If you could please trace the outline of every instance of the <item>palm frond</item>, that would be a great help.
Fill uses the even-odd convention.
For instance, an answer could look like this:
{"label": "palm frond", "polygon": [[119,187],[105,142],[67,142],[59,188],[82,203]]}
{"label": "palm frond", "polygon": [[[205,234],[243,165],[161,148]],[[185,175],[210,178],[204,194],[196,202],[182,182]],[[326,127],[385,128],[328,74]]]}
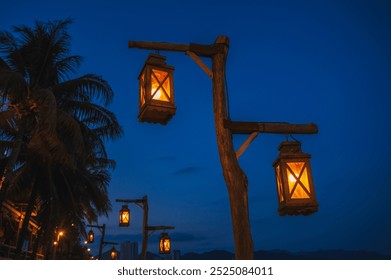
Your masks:
{"label": "palm frond", "polygon": [[8,99],[12,104],[18,103],[25,99],[26,99],[28,91],[28,86],[23,76],[19,72],[9,71],[6,70],[1,72],[0,79],[0,91],[1,97],[3,101]]}
{"label": "palm frond", "polygon": [[57,71],[59,77],[59,81],[65,81],[70,79],[70,75],[76,73],[81,64],[83,60],[84,59],[80,56],[72,55],[74,56],[68,56],[61,59],[55,62],[55,68]]}
{"label": "palm frond", "polygon": [[53,86],[52,89],[59,101],[64,99],[73,100],[78,100],[91,101],[95,100],[100,103],[101,102],[107,107],[112,101],[114,93],[108,82],[103,79],[99,76],[91,74],[87,74],[75,79],[69,80]]}

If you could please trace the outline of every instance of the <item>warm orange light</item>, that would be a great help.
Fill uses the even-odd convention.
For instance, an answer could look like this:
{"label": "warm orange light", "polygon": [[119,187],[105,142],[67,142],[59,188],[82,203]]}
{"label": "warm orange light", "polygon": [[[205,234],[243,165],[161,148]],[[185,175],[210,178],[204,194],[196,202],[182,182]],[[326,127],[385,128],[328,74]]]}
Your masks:
{"label": "warm orange light", "polygon": [[156,100],[165,101],[169,101],[170,99],[170,85],[167,72],[155,69],[152,69],[151,82],[151,95],[152,99]]}
{"label": "warm orange light", "polygon": [[159,123],[165,125],[172,117],[176,112],[174,101],[173,73],[174,68],[166,64],[166,57],[156,54],[150,54],[139,76],[139,112],[138,117],[141,122]]}
{"label": "warm orange light", "polygon": [[123,205],[120,211],[119,224],[120,227],[125,227],[129,226],[130,222],[130,211],[127,205]]}
{"label": "warm orange light", "polygon": [[88,243],[93,243],[94,241],[94,233],[91,229],[88,233],[87,238],[88,238],[87,242],[88,240]]}
{"label": "warm orange light", "polygon": [[159,241],[159,253],[162,254],[169,254],[171,250],[171,242],[170,238],[167,233],[162,233],[160,238]]}
{"label": "warm orange light", "polygon": [[112,260],[116,260],[118,255],[118,253],[116,249],[115,248],[114,246],[111,250],[110,255]]}
{"label": "warm orange light", "polygon": [[280,215],[309,215],[317,211],[318,205],[316,199],[313,185],[310,161],[311,156],[301,151],[301,142],[282,142],[279,148],[280,154],[273,164],[275,169],[279,207],[278,208]]}

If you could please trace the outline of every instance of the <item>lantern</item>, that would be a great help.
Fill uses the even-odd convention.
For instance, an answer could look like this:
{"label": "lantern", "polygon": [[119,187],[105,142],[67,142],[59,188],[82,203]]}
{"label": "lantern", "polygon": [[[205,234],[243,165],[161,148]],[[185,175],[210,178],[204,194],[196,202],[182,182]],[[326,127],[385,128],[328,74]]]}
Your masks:
{"label": "lantern", "polygon": [[171,250],[171,242],[170,238],[167,233],[162,233],[159,240],[159,253],[162,254],[170,254]]}
{"label": "lantern", "polygon": [[139,76],[139,110],[138,119],[142,122],[160,123],[160,124],[165,125],[172,117],[176,112],[176,108],[174,104],[173,73],[174,67],[167,65],[165,56],[154,54],[150,54]]}
{"label": "lantern", "polygon": [[93,243],[94,241],[94,233],[91,229],[88,233],[87,238],[87,242],[89,243]]}
{"label": "lantern", "polygon": [[130,220],[130,211],[127,205],[123,205],[120,211],[119,224],[120,227],[125,227],[129,226]]}
{"label": "lantern", "polygon": [[116,260],[118,256],[118,252],[115,248],[114,246],[113,246],[110,252],[110,256],[112,260]]}
{"label": "lantern", "polygon": [[312,177],[310,162],[311,155],[301,152],[301,143],[297,141],[295,142],[289,142],[287,141],[282,143],[279,147],[280,154],[272,164],[275,169],[277,188],[279,206],[278,210],[280,215],[309,215],[317,211],[318,207],[318,204],[316,200]]}

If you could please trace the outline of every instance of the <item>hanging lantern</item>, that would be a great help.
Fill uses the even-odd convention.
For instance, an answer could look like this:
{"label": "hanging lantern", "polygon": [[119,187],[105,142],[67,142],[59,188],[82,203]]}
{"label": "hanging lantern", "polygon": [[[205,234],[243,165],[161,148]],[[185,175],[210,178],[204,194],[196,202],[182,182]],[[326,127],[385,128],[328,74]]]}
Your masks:
{"label": "hanging lantern", "polygon": [[166,64],[166,57],[156,54],[150,54],[139,76],[139,110],[138,119],[143,122],[159,123],[165,125],[172,117],[176,112],[176,108],[174,104],[174,98],[173,75],[174,67],[170,66]]}
{"label": "hanging lantern", "polygon": [[113,246],[110,252],[110,256],[112,260],[116,260],[118,256],[118,252],[115,248],[114,246]]}
{"label": "hanging lantern", "polygon": [[295,142],[290,142],[286,141],[281,143],[279,147],[280,154],[273,163],[273,167],[275,168],[277,188],[279,206],[278,210],[280,215],[309,215],[317,212],[318,204],[316,200],[312,177],[310,162],[311,155],[301,152],[301,143],[297,141]]}
{"label": "hanging lantern", "polygon": [[89,243],[93,243],[94,241],[94,233],[91,229],[88,233],[87,238],[87,242]]}
{"label": "hanging lantern", "polygon": [[129,226],[130,220],[130,211],[127,205],[123,205],[120,211],[119,224],[120,227],[125,227]]}
{"label": "hanging lantern", "polygon": [[159,253],[162,254],[170,254],[171,250],[171,241],[169,235],[168,237],[168,233],[162,233],[159,240]]}

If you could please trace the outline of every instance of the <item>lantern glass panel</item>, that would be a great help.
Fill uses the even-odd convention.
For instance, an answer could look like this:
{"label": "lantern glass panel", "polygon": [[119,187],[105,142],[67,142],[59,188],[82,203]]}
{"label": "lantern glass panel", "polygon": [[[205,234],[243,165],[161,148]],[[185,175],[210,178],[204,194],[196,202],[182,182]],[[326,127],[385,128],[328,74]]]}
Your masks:
{"label": "lantern glass panel", "polygon": [[163,88],[169,99],[170,97],[171,99],[170,90],[170,79],[167,78],[167,80],[166,78],[163,84]]}
{"label": "lantern glass panel", "polygon": [[280,202],[284,201],[283,190],[281,178],[280,167],[280,165],[279,165],[277,166],[276,167],[276,177],[277,183],[278,197]]}
{"label": "lantern glass panel", "polygon": [[121,214],[121,217],[122,223],[129,223],[129,213],[127,211],[123,211]]}
{"label": "lantern glass panel", "polygon": [[159,241],[159,252],[162,254],[169,254],[171,249],[171,242],[170,237],[166,234],[162,234]]}
{"label": "lantern glass panel", "polygon": [[168,73],[164,71],[153,69],[152,68],[151,85],[151,95],[152,99],[156,100],[165,101],[169,101],[170,99],[170,93],[169,88],[165,88],[163,85],[165,80],[167,81],[169,86],[169,84]]}
{"label": "lantern glass panel", "polygon": [[164,239],[163,246],[164,246],[164,250],[165,252],[169,252],[170,250],[170,239]]}
{"label": "lantern glass panel", "polygon": [[287,165],[288,165],[287,172],[289,189],[290,197],[293,199],[301,199],[310,198],[310,189],[308,180],[308,176],[307,169],[304,162],[288,162]]}

